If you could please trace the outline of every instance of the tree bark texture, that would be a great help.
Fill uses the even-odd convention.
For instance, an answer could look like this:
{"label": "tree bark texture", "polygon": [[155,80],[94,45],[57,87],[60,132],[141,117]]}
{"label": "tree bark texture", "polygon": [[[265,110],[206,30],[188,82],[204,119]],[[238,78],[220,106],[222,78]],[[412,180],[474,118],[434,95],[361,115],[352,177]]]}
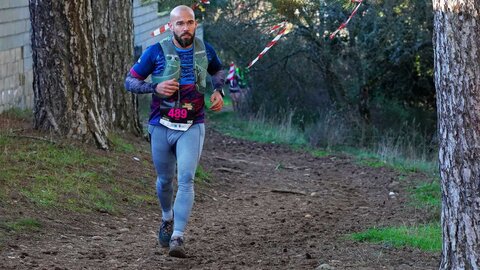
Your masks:
{"label": "tree bark texture", "polygon": [[62,136],[79,139],[85,142],[95,142],[99,148],[109,149],[108,133],[111,129],[118,128],[139,134],[141,129],[136,108],[136,97],[123,90],[123,79],[133,58],[132,15],[132,1],[98,0],[55,1],[51,0],[30,0],[29,4],[32,24],[32,39],[34,82],[34,125],[36,129],[52,131]]}
{"label": "tree bark texture", "polygon": [[442,258],[440,269],[480,269],[480,2],[476,0],[433,0],[434,14],[435,72],[435,82],[437,98],[438,127],[440,147],[439,151],[440,173],[442,184],[442,217],[443,243]]}

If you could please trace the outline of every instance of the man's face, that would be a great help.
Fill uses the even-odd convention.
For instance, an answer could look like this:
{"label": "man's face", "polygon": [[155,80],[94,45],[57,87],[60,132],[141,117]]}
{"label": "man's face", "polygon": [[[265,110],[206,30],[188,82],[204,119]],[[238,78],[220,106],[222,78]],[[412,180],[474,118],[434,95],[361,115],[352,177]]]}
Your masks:
{"label": "man's face", "polygon": [[195,31],[197,26],[197,22],[195,20],[194,15],[187,11],[181,11],[175,16],[173,16],[170,22],[170,26],[172,30],[175,39],[181,47],[186,48],[192,46],[195,35]]}

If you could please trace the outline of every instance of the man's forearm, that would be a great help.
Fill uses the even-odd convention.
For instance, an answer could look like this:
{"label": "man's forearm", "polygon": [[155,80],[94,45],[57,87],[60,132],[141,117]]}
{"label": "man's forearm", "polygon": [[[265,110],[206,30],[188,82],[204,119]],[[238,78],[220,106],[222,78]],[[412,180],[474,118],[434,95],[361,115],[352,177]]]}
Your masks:
{"label": "man's forearm", "polygon": [[215,73],[216,74],[211,75],[213,88],[216,89],[224,87],[225,81],[226,74],[224,70],[220,70]]}
{"label": "man's forearm", "polygon": [[140,94],[155,93],[155,89],[157,84],[146,82],[137,78],[134,77],[130,74],[128,74],[125,80],[125,87],[128,91],[133,93]]}

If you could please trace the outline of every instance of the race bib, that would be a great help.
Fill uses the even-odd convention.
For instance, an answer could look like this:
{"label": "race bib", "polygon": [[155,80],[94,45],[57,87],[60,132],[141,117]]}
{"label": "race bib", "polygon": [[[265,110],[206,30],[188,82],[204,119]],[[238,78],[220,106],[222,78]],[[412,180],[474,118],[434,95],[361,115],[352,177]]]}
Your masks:
{"label": "race bib", "polygon": [[193,123],[195,115],[194,112],[193,107],[191,103],[180,103],[179,106],[160,108],[160,123],[166,127],[173,130],[186,131]]}

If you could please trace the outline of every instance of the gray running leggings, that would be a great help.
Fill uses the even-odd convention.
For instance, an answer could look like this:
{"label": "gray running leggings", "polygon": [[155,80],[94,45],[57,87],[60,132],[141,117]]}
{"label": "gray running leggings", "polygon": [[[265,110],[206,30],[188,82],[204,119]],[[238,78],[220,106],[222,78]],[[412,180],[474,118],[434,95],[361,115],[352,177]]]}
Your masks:
{"label": "gray running leggings", "polygon": [[[195,173],[201,154],[203,146],[205,134],[205,127],[203,123],[193,125],[186,131],[178,131],[169,129],[163,125],[157,126],[149,125],[148,131],[151,137],[151,149],[153,162],[157,173],[157,177],[156,186],[158,199],[163,213],[170,212],[173,204],[174,220],[174,235],[183,235],[187,223],[189,219],[194,201],[194,179]],[[173,183],[176,168],[177,168],[178,184],[178,189],[175,198],[175,202],[173,202]]]}

